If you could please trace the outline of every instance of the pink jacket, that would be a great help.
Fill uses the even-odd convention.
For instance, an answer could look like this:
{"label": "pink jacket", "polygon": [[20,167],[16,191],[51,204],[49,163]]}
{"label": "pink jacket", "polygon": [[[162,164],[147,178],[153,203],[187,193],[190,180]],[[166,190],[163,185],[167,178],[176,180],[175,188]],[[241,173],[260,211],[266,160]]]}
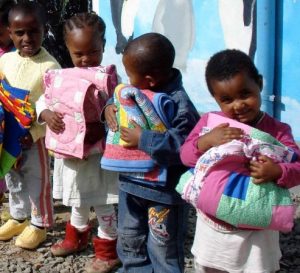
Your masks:
{"label": "pink jacket", "polygon": [[58,112],[63,114],[63,120],[65,124],[65,129],[63,133],[57,134],[47,128],[45,142],[48,149],[54,151],[56,157],[72,157],[83,158],[96,148],[97,152],[102,152],[104,143],[103,139],[99,139],[97,143],[90,145],[86,144],[84,140],[86,135],[87,123],[91,123],[100,121],[100,113],[108,98],[112,96],[115,87],[117,83],[117,76],[116,69],[114,65],[104,67],[80,68],[77,67],[73,68],[50,70],[44,75],[45,93],[45,101],[48,108],[53,111]]}

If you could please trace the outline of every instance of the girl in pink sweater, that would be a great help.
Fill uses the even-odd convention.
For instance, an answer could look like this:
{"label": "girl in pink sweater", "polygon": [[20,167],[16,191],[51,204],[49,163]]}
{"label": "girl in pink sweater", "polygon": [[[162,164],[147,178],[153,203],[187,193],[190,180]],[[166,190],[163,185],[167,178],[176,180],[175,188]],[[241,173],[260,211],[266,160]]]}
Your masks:
{"label": "girl in pink sweater", "polygon": [[[252,60],[243,52],[236,50],[225,50],[216,54],[209,60],[206,70],[206,80],[209,91],[222,110],[218,114],[249,125],[270,134],[283,144],[293,149],[299,158],[294,163],[276,163],[271,159],[263,155],[259,156],[257,161],[249,161],[249,167],[250,174],[257,184],[269,181],[275,181],[280,186],[289,188],[298,185],[300,181],[300,151],[293,138],[290,126],[277,120],[260,110],[261,104],[262,77],[258,72]],[[279,232],[271,230],[241,230],[220,221],[216,222],[198,210],[196,231],[192,249],[195,259],[196,273],[218,273],[222,272],[239,273],[269,273],[279,270],[279,261],[281,254],[279,243]],[[220,145],[242,137],[243,133],[242,129],[230,127],[225,123],[218,126],[205,135],[199,136],[202,128],[206,126],[207,114],[204,114],[186,140],[181,149],[181,160],[186,166],[194,167],[199,157],[212,147]]]}

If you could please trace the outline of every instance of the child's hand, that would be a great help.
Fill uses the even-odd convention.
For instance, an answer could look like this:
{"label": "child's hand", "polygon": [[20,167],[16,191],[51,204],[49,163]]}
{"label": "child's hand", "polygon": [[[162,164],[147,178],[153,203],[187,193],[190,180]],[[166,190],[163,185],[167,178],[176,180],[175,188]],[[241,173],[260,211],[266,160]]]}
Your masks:
{"label": "child's hand", "polygon": [[208,133],[202,136],[198,139],[198,144],[197,142],[198,149],[204,152],[208,150],[209,148],[223,144],[231,141],[235,139],[237,140],[242,138],[244,133],[242,129],[233,127],[229,127],[229,123],[224,123],[219,125],[213,129]]}
{"label": "child's hand", "polygon": [[23,149],[30,149],[33,143],[33,139],[30,133],[26,134],[26,135],[21,137],[19,141],[20,141],[22,148]]}
{"label": "child's hand", "polygon": [[111,131],[116,132],[118,129],[118,125],[116,117],[116,113],[118,110],[115,104],[111,104],[111,105],[106,106],[104,112],[104,116],[107,124],[110,130],[113,130]]}
{"label": "child's hand", "polygon": [[121,139],[127,142],[126,147],[137,147],[139,142],[140,137],[142,133],[142,129],[136,122],[132,120],[131,123],[134,127],[135,128],[131,128],[121,127],[120,129],[120,133]]}
{"label": "child's hand", "polygon": [[41,119],[45,122],[50,129],[52,131],[57,134],[62,133],[65,129],[65,125],[63,121],[63,115],[60,113],[54,112],[48,109],[42,111],[40,115]]}
{"label": "child's hand", "polygon": [[86,133],[84,141],[87,144],[92,145],[103,138],[105,134],[104,124],[103,123],[99,121],[100,122],[87,123],[86,126]]}
{"label": "child's hand", "polygon": [[281,167],[270,158],[266,156],[262,155],[257,158],[257,160],[251,160],[250,163],[249,167],[250,171],[250,175],[255,178],[254,183],[258,184],[272,181],[276,182],[282,175],[282,171]]}

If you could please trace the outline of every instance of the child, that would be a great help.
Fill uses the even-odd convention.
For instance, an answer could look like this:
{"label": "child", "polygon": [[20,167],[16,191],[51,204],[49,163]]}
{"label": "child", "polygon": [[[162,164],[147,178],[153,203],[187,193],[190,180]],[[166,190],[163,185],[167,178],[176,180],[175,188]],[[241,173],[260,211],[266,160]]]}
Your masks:
{"label": "child", "polygon": [[13,42],[10,37],[8,27],[8,14],[11,7],[16,3],[12,0],[5,0],[7,1],[2,1],[0,8],[0,58],[4,53],[8,52],[13,51],[15,50]]}
{"label": "child", "polygon": [[[2,1],[0,8],[0,58],[4,53],[8,52],[16,50],[15,49],[12,41],[9,34],[8,27],[8,13],[10,9],[15,3],[13,0]],[[0,179],[0,205],[3,201],[5,196],[4,195],[5,191],[7,190],[6,185],[5,179]]]}
{"label": "child", "polygon": [[[185,170],[181,163],[179,155],[179,148],[195,123],[199,116],[183,87],[181,74],[179,70],[173,68],[175,53],[174,47],[166,37],[157,33],[147,33],[133,40],[125,47],[123,58],[123,63],[131,84],[139,89],[149,89],[155,92],[164,92],[175,102],[175,113],[170,128],[164,133],[148,130],[142,130],[138,124],[132,121],[133,128],[120,128],[121,138],[128,143],[126,147],[136,147],[150,155],[157,164],[167,167],[168,176],[166,186],[153,186],[143,183],[136,183],[120,175],[119,190],[118,237],[117,249],[119,257],[123,265],[119,272],[153,272],[176,273],[183,272],[184,260],[183,248],[184,236],[185,203],[176,192],[174,188],[180,176]],[[105,108],[105,119],[110,129],[116,131],[118,126],[115,115],[117,108],[113,103]]]}
{"label": "child", "polygon": [[[118,202],[117,190],[117,174],[100,169],[99,165],[100,153],[91,154],[85,159],[55,159],[54,164],[54,188],[56,189],[61,183],[61,190],[55,191],[55,198],[63,198],[63,204],[67,206],[72,206],[72,210],[70,220],[66,226],[66,234],[64,240],[55,244],[51,248],[52,254],[56,256],[65,256],[83,250],[87,248],[90,231],[89,220],[90,207],[93,206],[98,219],[99,224],[97,237],[93,239],[96,257],[93,261],[86,266],[86,271],[101,273],[109,272],[120,263],[116,253],[117,232],[116,229],[116,213],[113,204]],[[83,68],[99,66],[102,60],[105,43],[105,31],[106,27],[104,21],[94,13],[81,13],[75,15],[65,22],[64,27],[64,38],[74,66]],[[42,96],[38,103],[40,114],[40,119],[46,122],[47,126],[54,132],[59,133],[63,131],[65,127],[61,114],[53,112],[48,109],[40,109],[44,99]],[[94,143],[93,139],[102,139],[98,129],[104,129],[102,124],[99,118],[99,123],[93,126],[89,139]]]}
{"label": "child", "polygon": [[[31,127],[29,133],[20,139],[23,150],[21,164],[17,169],[12,169],[5,177],[9,191],[9,197],[10,213],[13,219],[8,220],[4,225],[0,227],[0,240],[10,240],[14,235],[19,235],[14,243],[21,248],[33,249],[46,240],[46,227],[50,227],[53,223],[53,217],[52,200],[49,167],[47,152],[44,145],[45,128],[34,122]],[[28,1],[17,4],[11,8],[8,16],[10,36],[17,50],[17,51],[4,54],[0,59],[0,70],[8,84],[14,87],[29,90],[29,101],[34,105],[39,96],[43,93],[43,84],[42,79],[45,71],[52,68],[59,68],[59,65],[53,57],[41,46],[43,38],[44,32],[45,17],[42,8],[39,4]],[[31,212],[31,226],[27,219]]]}
{"label": "child", "polygon": [[[279,260],[281,256],[279,245],[279,232],[271,230],[252,230],[238,229],[219,221],[209,218],[199,210],[194,241],[192,249],[195,259],[196,272],[238,272],[257,273],[274,272],[279,270]],[[218,114],[246,124],[268,133],[285,145],[291,148],[300,156],[299,149],[294,141],[289,125],[278,121],[260,110],[261,104],[262,77],[258,72],[250,57],[238,50],[224,50],[214,55],[209,61],[206,68],[206,80],[209,91],[222,110]],[[216,127],[206,134],[199,137],[202,128],[206,125],[207,115],[203,115],[182,146],[180,155],[183,163],[188,166],[194,167],[199,157],[205,152],[212,147],[220,145],[242,137],[243,133],[242,129],[230,127],[225,123]],[[254,178],[257,184],[275,180],[279,186],[290,188],[300,182],[300,159],[293,163],[276,163],[266,156],[260,155],[257,161],[251,160],[249,164],[250,175]]]}

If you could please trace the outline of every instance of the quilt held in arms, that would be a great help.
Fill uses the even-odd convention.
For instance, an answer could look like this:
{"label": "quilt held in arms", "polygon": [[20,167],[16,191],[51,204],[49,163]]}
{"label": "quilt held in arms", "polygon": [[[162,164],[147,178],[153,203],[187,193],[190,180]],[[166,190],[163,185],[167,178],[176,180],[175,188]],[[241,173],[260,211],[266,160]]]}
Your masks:
{"label": "quilt held in arms", "polygon": [[269,134],[249,126],[210,112],[208,119],[207,124],[202,133],[202,135],[219,124],[228,122],[231,126],[243,129],[246,135],[240,140],[234,140],[230,142],[210,149],[199,158],[195,167],[187,172],[183,174],[176,189],[186,201],[190,203],[196,208],[208,215],[216,218],[239,228],[260,229],[272,229],[286,232],[292,229],[295,209],[288,189],[277,186],[275,182],[271,181],[266,183],[258,184],[253,184],[253,179],[249,174],[247,167],[249,160],[254,159],[259,155],[265,155],[271,158],[276,162],[293,162],[298,157],[291,149],[283,145]]}
{"label": "quilt held in arms", "polygon": [[10,86],[3,78],[0,83],[0,99],[1,103],[0,110],[0,139],[1,143],[0,164],[0,178],[5,176],[6,173],[15,165],[16,165],[21,156],[22,148],[19,139],[28,133],[32,122],[35,117],[34,110],[28,100],[29,91]]}
{"label": "quilt held in arms", "polygon": [[[65,125],[65,129],[62,133],[56,134],[47,127],[46,132],[45,144],[48,149],[54,152],[54,156],[58,158],[69,158],[74,157],[82,159],[90,154],[92,151],[103,152],[104,142],[104,126],[100,121],[100,115],[103,107],[108,99],[112,96],[114,88],[117,84],[117,73],[114,65],[85,68],[76,67],[72,68],[50,70],[44,75],[45,93],[45,100],[47,107],[51,110],[62,114]],[[88,129],[97,126],[99,138],[92,136],[95,141],[89,141]]]}
{"label": "quilt held in arms", "polygon": [[[169,126],[169,122],[173,116],[174,110],[174,104],[166,94],[162,93],[156,93],[149,90],[141,90],[129,85],[120,84],[116,88],[114,94],[114,102],[118,109],[116,116],[119,126],[123,126],[129,128],[131,127],[130,121],[133,120],[140,125],[143,129],[161,132],[165,132]],[[148,154],[140,150],[136,147],[132,148],[126,147],[126,142],[120,138],[120,131],[113,132],[109,129],[107,137],[105,150],[101,162],[101,167],[104,169],[121,172],[122,176],[129,177],[132,181],[150,183],[157,185],[165,186],[167,172],[165,167],[157,165]]]}

